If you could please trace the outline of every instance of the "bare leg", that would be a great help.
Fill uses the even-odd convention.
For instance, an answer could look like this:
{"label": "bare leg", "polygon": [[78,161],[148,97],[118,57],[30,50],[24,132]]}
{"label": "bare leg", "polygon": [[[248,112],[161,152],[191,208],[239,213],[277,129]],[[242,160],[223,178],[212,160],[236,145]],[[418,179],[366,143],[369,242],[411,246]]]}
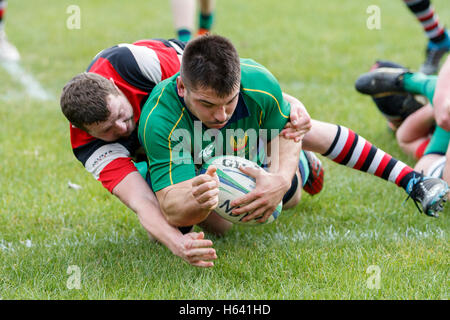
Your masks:
{"label": "bare leg", "polygon": [[337,126],[333,124],[323,122],[311,119],[312,126],[309,132],[304,136],[303,143],[303,149],[321,154],[327,152],[333,142],[337,132]]}
{"label": "bare leg", "polygon": [[196,0],[171,0],[171,3],[174,21],[174,25],[177,32],[181,30],[187,30],[192,34],[195,27],[196,7]]}
{"label": "bare leg", "polygon": [[430,167],[434,163],[442,158],[442,155],[434,154],[427,154],[429,155],[424,155],[416,164],[414,168],[415,171],[419,172],[423,171],[425,173],[429,173],[427,172]]}
{"label": "bare leg", "polygon": [[405,153],[409,155],[416,156],[416,151],[425,141],[429,139],[430,131],[431,128],[434,123],[434,113],[433,109],[429,103],[406,118],[400,126],[396,132],[396,137],[400,147]]}
{"label": "bare leg", "polygon": [[203,14],[210,14],[214,11],[215,7],[215,0],[200,0],[200,12]]}
{"label": "bare leg", "polygon": [[200,11],[197,36],[205,35],[206,34],[210,32],[213,24],[214,18],[215,1],[213,0],[200,0]]}

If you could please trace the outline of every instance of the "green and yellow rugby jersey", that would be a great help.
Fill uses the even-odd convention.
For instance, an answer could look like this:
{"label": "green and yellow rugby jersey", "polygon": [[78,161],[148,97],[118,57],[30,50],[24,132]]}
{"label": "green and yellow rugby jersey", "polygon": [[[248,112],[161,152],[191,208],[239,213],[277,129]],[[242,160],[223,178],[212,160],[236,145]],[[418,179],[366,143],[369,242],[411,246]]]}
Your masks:
{"label": "green and yellow rugby jersey", "polygon": [[281,131],[289,119],[290,111],[290,104],[283,99],[281,89],[277,80],[266,68],[250,59],[241,59],[241,83],[238,101],[235,111],[225,127],[219,129],[208,129],[192,114],[186,106],[183,99],[177,95],[176,79],[178,74],[158,84],[153,90],[143,108],[139,123],[139,140],[144,147],[148,158],[152,188],[154,192],[158,191],[164,188],[193,178],[196,174],[196,169],[212,157],[223,154],[240,156],[256,162],[261,165],[263,160],[263,151],[261,147],[263,141],[269,141]]}

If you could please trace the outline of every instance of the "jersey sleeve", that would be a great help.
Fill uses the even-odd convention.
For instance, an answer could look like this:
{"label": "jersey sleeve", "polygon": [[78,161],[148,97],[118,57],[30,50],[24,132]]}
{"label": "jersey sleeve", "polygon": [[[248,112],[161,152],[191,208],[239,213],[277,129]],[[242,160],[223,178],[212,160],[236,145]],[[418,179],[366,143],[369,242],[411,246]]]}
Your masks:
{"label": "jersey sleeve", "polygon": [[116,185],[124,179],[128,174],[137,170],[132,161],[129,150],[135,147],[128,142],[120,140],[114,143],[109,143],[90,136],[82,130],[72,127],[71,130],[71,138],[74,155],[93,176],[96,180],[100,181],[105,188],[112,192]]}
{"label": "jersey sleeve", "polygon": [[[184,108],[178,108],[169,109],[157,104],[163,104],[168,102],[161,102],[163,93],[157,93],[154,97],[152,92],[152,95],[144,106],[144,110],[149,111],[144,113],[141,118],[139,126],[139,138],[141,143],[144,147],[148,158],[152,187],[153,191],[156,192],[167,187],[190,179],[195,177],[195,167],[191,152],[191,133],[186,127],[186,118],[188,115]],[[161,110],[175,110],[169,113]]]}
{"label": "jersey sleeve", "polygon": [[[266,130],[267,134],[267,140],[269,141],[279,134],[289,120],[290,110],[290,105],[287,101],[283,99],[282,91],[278,81],[266,68],[250,59],[244,59],[240,62],[244,70],[243,75],[243,91],[247,94],[251,96],[254,101],[260,106],[259,114],[260,128]],[[251,79],[251,81],[244,81],[247,77]]]}
{"label": "jersey sleeve", "polygon": [[[97,54],[88,67],[86,71],[98,74],[108,79],[112,78],[117,86],[125,95],[133,108],[135,121],[138,122],[142,106],[153,88],[160,82],[178,72],[180,65],[180,57],[184,47],[182,43],[177,44],[166,40],[150,39],[136,42],[132,44],[123,43],[106,49]],[[72,147],[74,154],[87,170],[111,192],[118,183],[131,172],[136,171],[132,158],[140,145],[136,133],[129,137],[110,143],[95,138],[80,129],[71,126],[70,130]]]}
{"label": "jersey sleeve", "polygon": [[265,111],[263,111],[262,119],[261,128],[267,130],[268,141],[272,140],[275,137],[279,134],[289,120],[290,110],[290,105],[287,101],[283,99],[282,93],[278,83],[273,83],[273,88],[272,93],[269,100],[266,96],[266,104]]}

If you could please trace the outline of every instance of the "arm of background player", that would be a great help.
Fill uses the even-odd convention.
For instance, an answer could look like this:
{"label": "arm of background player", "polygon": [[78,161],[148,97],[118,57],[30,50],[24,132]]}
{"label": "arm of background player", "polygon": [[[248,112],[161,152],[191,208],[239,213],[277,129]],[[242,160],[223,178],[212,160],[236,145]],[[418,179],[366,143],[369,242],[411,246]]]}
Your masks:
{"label": "arm of background player", "polygon": [[210,213],[218,204],[219,182],[215,166],[210,166],[205,174],[201,174],[193,178],[167,187],[156,192],[156,194],[162,210],[169,223],[176,226],[186,226],[198,224],[206,219]]}
{"label": "arm of background player", "polygon": [[287,139],[280,135],[271,140],[268,144],[268,154],[270,158],[269,169],[269,173],[262,169],[244,168],[240,170],[256,179],[256,187],[252,192],[232,202],[231,205],[236,206],[242,205],[242,207],[234,209],[232,213],[240,214],[253,211],[253,213],[245,217],[242,221],[248,221],[259,216],[264,216],[259,221],[263,222],[267,220],[274,211],[281,200],[290,187],[299,162],[302,143],[291,139]]}
{"label": "arm of background player", "polygon": [[117,197],[128,207],[136,213],[144,229],[153,237],[165,245],[173,253],[194,266],[205,267],[209,267],[213,266],[212,260],[217,258],[215,250],[212,247],[212,241],[205,239],[203,233],[197,233],[193,232],[183,235],[177,228],[170,225],[161,212],[158,202],[154,194],[149,187],[146,182],[138,172],[132,172],[125,177],[113,190],[113,194]]}
{"label": "arm of background player", "polygon": [[436,121],[438,125],[446,131],[450,131],[450,56],[449,56],[439,72],[438,79],[436,85],[435,92],[433,100],[434,112]]}

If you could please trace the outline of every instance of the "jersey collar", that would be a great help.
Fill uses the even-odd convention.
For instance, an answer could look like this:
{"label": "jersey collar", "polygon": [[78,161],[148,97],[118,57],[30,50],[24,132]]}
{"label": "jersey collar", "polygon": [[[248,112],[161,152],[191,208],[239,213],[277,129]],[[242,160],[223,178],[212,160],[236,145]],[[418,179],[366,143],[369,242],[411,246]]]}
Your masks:
{"label": "jersey collar", "polygon": [[[226,128],[231,124],[248,117],[251,115],[249,110],[244,100],[243,94],[241,90],[239,93],[238,102],[235,110],[229,121],[227,123],[222,129]],[[195,121],[199,121],[199,119],[194,115],[191,112],[185,103],[184,98],[178,95],[178,92],[176,92],[177,95],[179,100],[185,108],[185,109],[193,120]],[[176,91],[176,87],[175,85],[175,89]]]}

